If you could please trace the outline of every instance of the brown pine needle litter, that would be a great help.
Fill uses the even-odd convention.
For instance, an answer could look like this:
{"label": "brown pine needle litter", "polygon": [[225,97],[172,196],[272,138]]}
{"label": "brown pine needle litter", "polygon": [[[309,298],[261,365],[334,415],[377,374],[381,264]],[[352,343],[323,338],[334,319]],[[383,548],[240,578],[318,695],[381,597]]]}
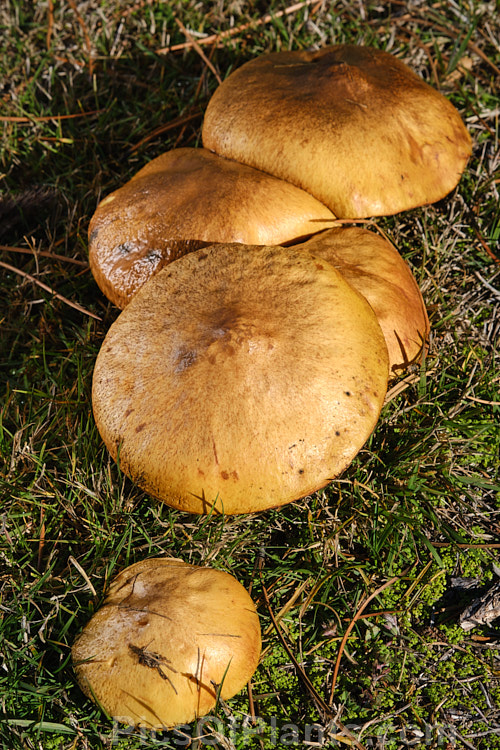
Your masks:
{"label": "brown pine needle litter", "polygon": [[[500,621],[485,619],[466,631],[460,625],[461,614],[495,588],[500,572],[500,379],[498,352],[500,337],[500,111],[500,19],[496,2],[462,1],[368,3],[364,0],[249,3],[220,0],[179,2],[70,0],[30,3],[14,0],[0,4],[0,256],[0,740],[7,747],[140,750],[144,746],[271,750],[277,747],[433,748],[494,748],[500,732]],[[359,44],[391,52],[454,104],[471,135],[474,149],[458,187],[437,203],[394,215],[339,223],[362,226],[385,237],[400,251],[420,286],[432,327],[426,358],[390,383],[376,429],[347,469],[322,490],[282,508],[240,516],[185,514],[162,505],[127,478],[103,445],[92,415],[92,381],[95,362],[107,332],[120,313],[99,291],[88,265],[88,226],[99,202],[159,155],[173,148],[199,148],[205,108],[221,81],[246,62],[269,52],[321,49],[334,44]],[[172,731],[154,732],[113,721],[78,688],[70,659],[70,647],[105,597],[107,584],[129,564],[164,555],[227,571],[244,584],[257,604],[263,636],[262,658],[248,690],[217,706],[210,716]]]}

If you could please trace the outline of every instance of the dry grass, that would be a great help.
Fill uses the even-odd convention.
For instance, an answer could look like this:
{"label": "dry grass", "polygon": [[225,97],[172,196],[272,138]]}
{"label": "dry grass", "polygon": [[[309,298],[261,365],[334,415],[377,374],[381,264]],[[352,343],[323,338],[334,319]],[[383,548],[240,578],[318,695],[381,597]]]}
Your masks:
{"label": "dry grass", "polygon": [[[316,722],[332,746],[371,748],[436,747],[492,748],[500,746],[499,631],[494,622],[464,633],[458,623],[459,613],[481,587],[496,579],[500,545],[499,418],[499,149],[500,23],[495,2],[310,2],[293,5],[253,2],[28,2],[9,0],[1,5],[0,182],[1,339],[0,508],[0,731],[8,748],[179,747],[179,735],[113,734],[113,725],[77,688],[68,655],[71,643],[100,602],[107,582],[116,571],[143,557],[171,553],[189,562],[223,567],[252,589],[263,622],[264,654],[249,696],[242,694],[219,709],[219,718],[205,725],[205,739],[222,748],[286,746],[286,737],[272,735],[272,722],[296,724],[302,742],[306,726]],[[277,511],[228,519],[187,517],[155,503],[121,475],[103,448],[90,411],[90,385],[95,355],[117,311],[101,296],[88,270],[86,230],[97,201],[166,148],[199,145],[203,110],[218,80],[249,58],[266,51],[328,45],[340,42],[366,43],[392,51],[454,102],[474,136],[473,156],[458,189],[438,204],[377,221],[409,261],[423,289],[433,328],[428,360],[395,388],[374,435],[345,474],[324,491]],[[249,737],[240,726],[253,712],[264,719],[263,735]],[[476,579],[476,589],[460,589],[455,579]]]}

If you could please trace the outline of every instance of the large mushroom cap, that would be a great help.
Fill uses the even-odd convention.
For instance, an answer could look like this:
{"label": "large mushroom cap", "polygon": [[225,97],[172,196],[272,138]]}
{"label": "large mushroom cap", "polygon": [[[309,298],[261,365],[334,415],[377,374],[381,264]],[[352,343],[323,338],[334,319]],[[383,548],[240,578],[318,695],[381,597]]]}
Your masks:
{"label": "large mushroom cap", "polygon": [[455,187],[471,153],[470,137],[457,111],[447,99],[422,80],[394,56],[376,49],[351,45],[340,45],[317,51],[299,51],[268,54],[250,61],[232,73],[216,90],[207,107],[203,127],[203,143],[206,148],[275,175],[307,190],[330,208],[337,217],[362,217],[391,214],[441,199]]}
{"label": "large mushroom cap", "polygon": [[255,511],[284,504],[323,487],[347,467],[375,427],[386,392],[388,375],[387,351],[383,334],[370,306],[333,267],[296,248],[232,245],[213,246],[188,254],[162,270],[141,289],[110,328],[96,360],[93,384],[94,417],[104,442],[124,472],[151,494],[182,510],[201,514],[213,508],[230,514]]}
{"label": "large mushroom cap", "polygon": [[419,359],[426,345],[430,328],[425,305],[418,285],[409,267],[394,246],[379,235],[359,227],[339,227],[319,233],[304,243],[297,246],[327,261],[340,271],[346,280],[367,299],[374,311],[384,334],[388,350],[391,374],[397,374]]}
{"label": "large mushroom cap", "polygon": [[73,646],[72,656],[78,681],[85,693],[94,699],[115,719],[123,723],[161,729],[189,722],[210,712],[216,703],[219,686],[222,699],[230,698],[242,689],[252,676],[258,664],[261,647],[260,626],[254,603],[246,590],[233,576],[218,570],[190,565],[176,559],[152,558],[126,568],[113,580],[104,604],[93,616]]}
{"label": "large mushroom cap", "polygon": [[246,244],[278,245],[303,238],[332,225],[334,218],[332,213],[310,194],[278,178],[216,155],[204,149],[183,148],[167,152],[151,161],[124,185],[101,201],[89,224],[89,258],[92,272],[103,293],[118,307],[123,308],[140,286],[165,265],[188,252],[211,243],[240,242]]}

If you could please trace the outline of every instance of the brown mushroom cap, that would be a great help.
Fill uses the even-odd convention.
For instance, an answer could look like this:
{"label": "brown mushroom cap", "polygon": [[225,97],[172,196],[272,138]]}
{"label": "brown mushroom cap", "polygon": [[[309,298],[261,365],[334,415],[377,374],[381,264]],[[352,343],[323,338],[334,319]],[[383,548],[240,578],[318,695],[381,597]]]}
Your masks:
{"label": "brown mushroom cap", "polygon": [[422,295],[410,268],[393,245],[378,234],[356,227],[340,227],[324,231],[297,246],[330,263],[339,270],[347,281],[368,300],[376,315],[385,337],[389,355],[389,366],[392,374],[397,374],[419,359],[427,342],[430,326]]}
{"label": "brown mushroom cap", "polygon": [[144,489],[174,507],[190,512],[222,511],[229,514],[256,511],[290,502],[326,485],[347,467],[375,427],[387,388],[388,370],[387,350],[381,329],[370,306],[333,267],[296,248],[231,245],[216,245],[190,253],[166,267],[141,288],[109,330],[95,363],[92,397],[95,419],[103,440],[123,471]]}
{"label": "brown mushroom cap", "polygon": [[123,186],[101,201],[89,224],[89,259],[92,272],[103,293],[118,307],[123,308],[140,286],[163,266],[188,252],[213,243],[240,242],[246,244],[278,245],[303,238],[332,225],[334,218],[329,210],[309,194],[286,182],[254,169],[216,155],[204,149],[184,148],[167,152],[151,161]]}
{"label": "brown mushroom cap", "polygon": [[245,588],[230,574],[214,569],[194,566],[172,558],[151,558],[128,567],[113,580],[103,606],[96,612],[74,644],[72,656],[78,681],[85,693],[96,701],[116,720],[126,724],[161,729],[189,722],[210,712],[216,703],[218,687],[222,699],[227,699],[238,693],[251,678],[258,664],[261,647],[260,623],[254,603]]}
{"label": "brown mushroom cap", "polygon": [[456,109],[447,99],[422,80],[397,58],[377,49],[351,45],[338,45],[317,51],[278,52],[255,58],[232,73],[216,90],[207,107],[202,132],[204,146],[215,152],[278,176],[308,191],[330,208],[337,217],[362,217],[391,214],[441,199],[455,187],[471,153],[471,139]]}

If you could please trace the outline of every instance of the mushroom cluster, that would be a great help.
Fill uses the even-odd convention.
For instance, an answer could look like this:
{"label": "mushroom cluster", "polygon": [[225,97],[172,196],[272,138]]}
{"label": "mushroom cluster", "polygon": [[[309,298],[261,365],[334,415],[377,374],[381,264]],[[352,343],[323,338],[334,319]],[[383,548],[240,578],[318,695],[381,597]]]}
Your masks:
{"label": "mushroom cluster", "polygon": [[392,55],[366,46],[339,45],[318,51],[284,52],[260,56],[234,71],[217,89],[208,104],[202,131],[204,148],[177,148],[151,161],[123,186],[102,200],[89,225],[90,266],[101,289],[123,312],[109,330],[95,366],[92,400],[96,422],[108,450],[137,484],[174,507],[191,512],[249,512],[288,503],[324,486],[345,469],[374,430],[389,380],[420,359],[428,339],[429,323],[422,296],[408,265],[389,241],[369,230],[341,226],[338,220],[393,213],[440,199],[456,186],[471,150],[470,137],[453,105]]}
{"label": "mushroom cluster", "polygon": [[[454,107],[392,55],[365,47],[339,45],[319,51],[284,52],[260,56],[235,71],[218,87],[208,105],[202,131],[203,149],[177,148],[155,159],[99,204],[89,226],[89,257],[92,271],[101,290],[122,311],[108,331],[95,364],[92,398],[95,421],[105,444],[124,472],[147,492],[175,508],[192,513],[246,513],[283,505],[322,488],[345,470],[376,427],[389,382],[419,360],[427,345],[429,322],[421,293],[410,268],[390,242],[379,234],[354,226],[342,226],[350,220],[392,214],[439,200],[456,187],[471,152],[471,139]],[[232,696],[249,679],[259,660],[260,633],[253,603],[227,582],[178,561],[162,560],[133,566],[115,579],[106,602],[76,642],[72,653],[81,686],[114,716],[146,727],[169,727],[211,711],[217,696]],[[199,606],[193,597],[208,592],[210,599]],[[221,605],[211,584],[226,591]]]}

